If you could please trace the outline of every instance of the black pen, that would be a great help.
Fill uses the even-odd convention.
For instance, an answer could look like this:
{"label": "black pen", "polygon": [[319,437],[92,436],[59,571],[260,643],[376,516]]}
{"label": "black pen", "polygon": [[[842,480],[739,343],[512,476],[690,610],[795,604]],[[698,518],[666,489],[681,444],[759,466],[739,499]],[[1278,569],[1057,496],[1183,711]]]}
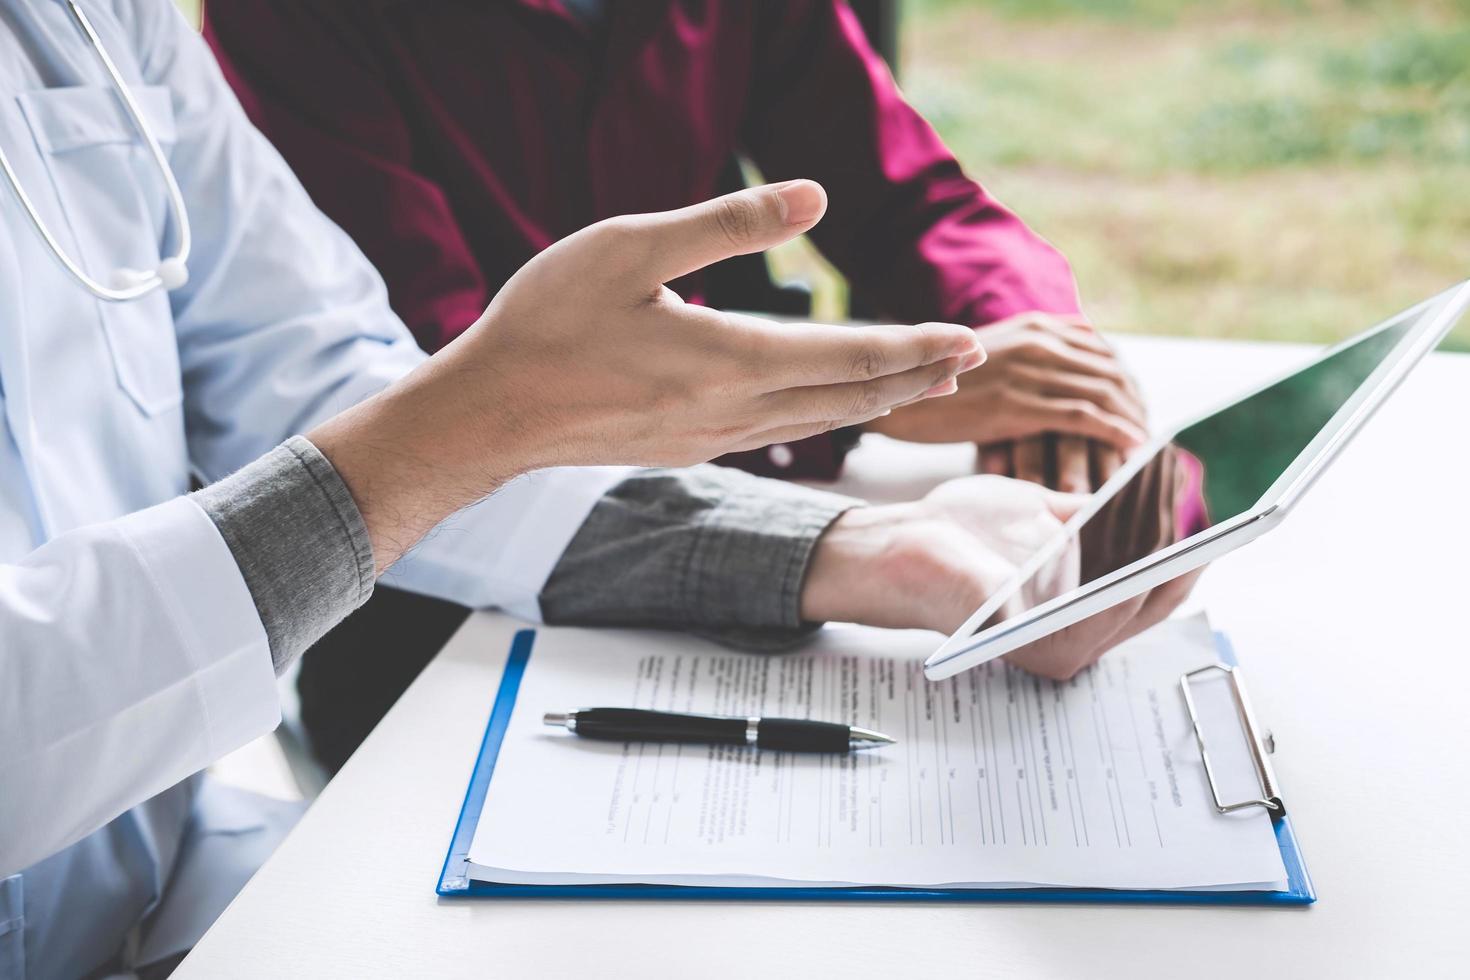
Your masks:
{"label": "black pen", "polygon": [[559,727],[582,737],[614,741],[644,741],[752,745],[763,749],[806,752],[843,752],[895,743],[895,739],[870,730],[831,722],[753,716],[728,717],[621,708],[590,708],[544,714],[544,724]]}

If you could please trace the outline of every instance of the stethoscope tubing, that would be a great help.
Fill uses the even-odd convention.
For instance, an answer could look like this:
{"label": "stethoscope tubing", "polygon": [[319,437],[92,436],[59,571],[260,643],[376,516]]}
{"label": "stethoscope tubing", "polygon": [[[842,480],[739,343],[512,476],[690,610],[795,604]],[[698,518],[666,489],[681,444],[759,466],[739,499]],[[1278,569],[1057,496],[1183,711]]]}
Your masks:
{"label": "stethoscope tubing", "polygon": [[[161,287],[175,288],[187,277],[182,275],[191,249],[191,229],[182,193],[166,157],[133,96],[92,25],[75,0],[66,0],[67,6],[78,27],[86,37],[111,80],[134,127],[141,136],[164,182],[172,212],[175,216],[178,245],[175,254],[161,262],[158,270],[141,274],[137,281],[121,286],[103,284],[92,278],[64,250],[49,229],[25,191],[2,147],[0,147],[0,167],[32,225],[53,255],[80,285],[99,299],[110,302],[125,302],[137,299]],[[161,271],[166,267],[174,269],[180,274],[172,285],[167,283]]]}

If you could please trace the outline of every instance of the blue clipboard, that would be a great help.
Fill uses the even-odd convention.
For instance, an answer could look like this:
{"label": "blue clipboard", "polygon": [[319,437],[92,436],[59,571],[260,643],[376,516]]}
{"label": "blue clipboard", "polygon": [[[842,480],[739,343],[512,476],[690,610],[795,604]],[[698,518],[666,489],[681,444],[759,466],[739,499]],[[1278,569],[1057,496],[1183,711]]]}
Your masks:
{"label": "blue clipboard", "polygon": [[[482,810],[495,765],[535,639],[535,629],[525,629],[516,634],[436,890],[444,898],[542,898],[809,901],[919,901],[1013,903],[1078,903],[1274,906],[1305,906],[1317,901],[1288,815],[1273,821],[1288,879],[1285,891],[1210,891],[1140,890],[1052,887],[985,889],[963,888],[845,887],[717,887],[650,884],[529,885],[486,882],[470,878],[469,848]],[[1235,665],[1236,657],[1226,637],[1216,633],[1221,662]]]}

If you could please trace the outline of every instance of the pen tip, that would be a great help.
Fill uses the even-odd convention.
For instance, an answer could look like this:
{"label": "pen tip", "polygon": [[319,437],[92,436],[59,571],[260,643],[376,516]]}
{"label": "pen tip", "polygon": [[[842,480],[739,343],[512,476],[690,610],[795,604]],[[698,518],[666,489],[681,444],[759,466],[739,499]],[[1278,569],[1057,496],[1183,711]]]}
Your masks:
{"label": "pen tip", "polygon": [[883,734],[863,728],[851,727],[850,732],[850,744],[854,747],[875,747],[888,744],[896,744],[896,740]]}

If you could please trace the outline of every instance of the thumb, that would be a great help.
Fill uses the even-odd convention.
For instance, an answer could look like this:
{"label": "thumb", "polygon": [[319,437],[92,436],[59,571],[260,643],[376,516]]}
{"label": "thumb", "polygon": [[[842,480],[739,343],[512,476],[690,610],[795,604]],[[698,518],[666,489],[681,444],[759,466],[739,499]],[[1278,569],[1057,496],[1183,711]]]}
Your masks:
{"label": "thumb", "polygon": [[766,250],[795,237],[814,227],[826,210],[827,198],[822,186],[810,180],[793,180],[782,183],[746,189],[681,209],[642,216],[636,222],[636,234],[647,236],[644,267],[639,273],[650,286],[670,281],[727,258]]}

